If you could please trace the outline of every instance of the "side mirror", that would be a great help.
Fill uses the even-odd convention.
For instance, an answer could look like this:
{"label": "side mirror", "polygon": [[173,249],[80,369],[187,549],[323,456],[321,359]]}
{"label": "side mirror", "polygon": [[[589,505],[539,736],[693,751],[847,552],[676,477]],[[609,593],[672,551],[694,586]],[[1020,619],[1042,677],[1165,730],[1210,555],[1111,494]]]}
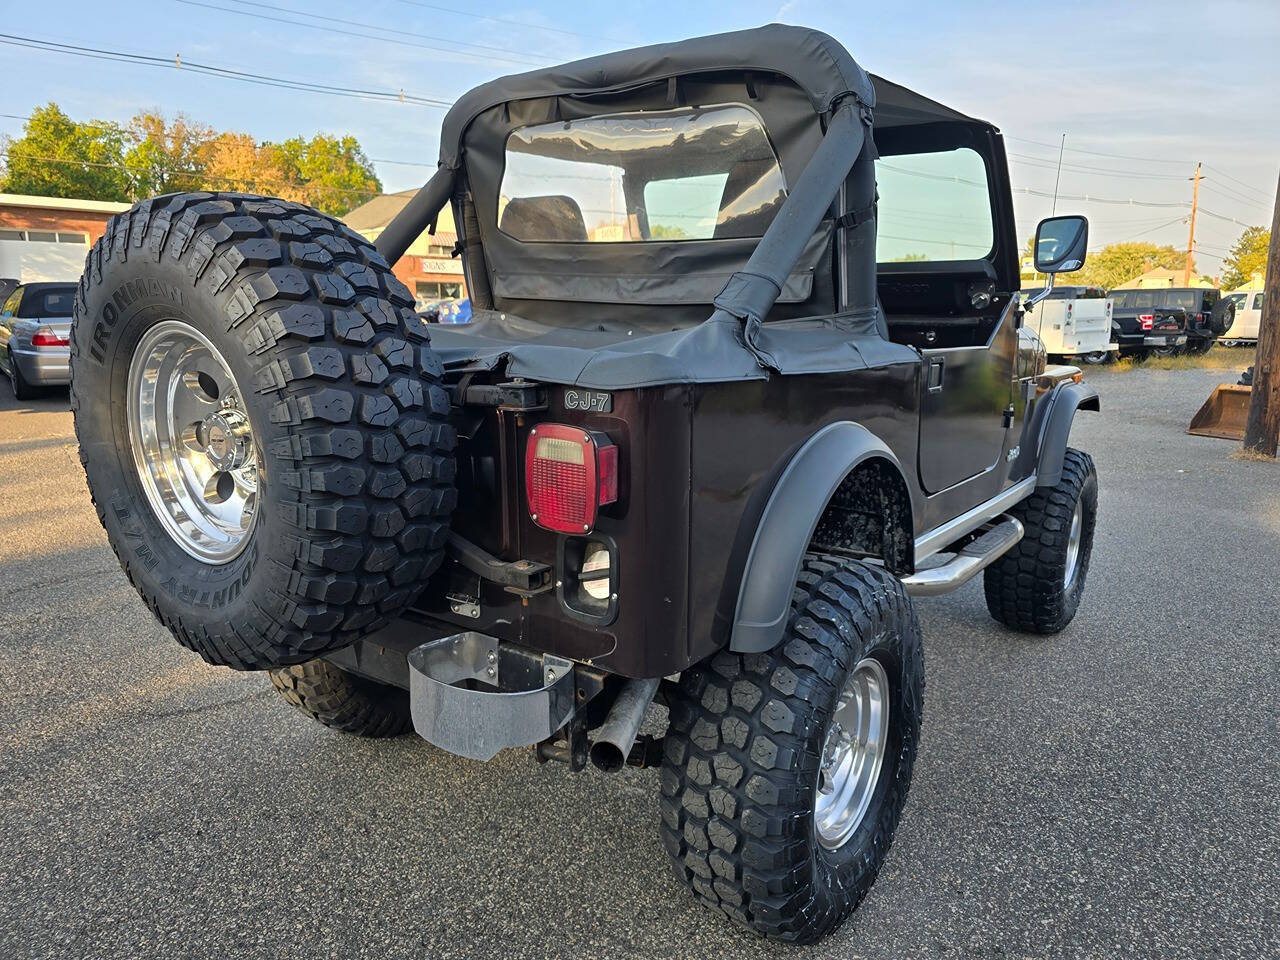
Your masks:
{"label": "side mirror", "polygon": [[1023,302],[1021,306],[1024,310],[1045,299],[1053,290],[1056,273],[1077,271],[1082,268],[1085,261],[1088,239],[1088,220],[1081,216],[1048,217],[1040,222],[1036,231],[1033,248],[1033,259],[1036,272],[1047,274],[1046,286]]}
{"label": "side mirror", "polygon": [[1034,264],[1037,272],[1051,275],[1063,272],[1072,272],[1081,269],[1085,261],[1088,239],[1088,220],[1081,216],[1048,217],[1040,222],[1037,228],[1034,244]]}

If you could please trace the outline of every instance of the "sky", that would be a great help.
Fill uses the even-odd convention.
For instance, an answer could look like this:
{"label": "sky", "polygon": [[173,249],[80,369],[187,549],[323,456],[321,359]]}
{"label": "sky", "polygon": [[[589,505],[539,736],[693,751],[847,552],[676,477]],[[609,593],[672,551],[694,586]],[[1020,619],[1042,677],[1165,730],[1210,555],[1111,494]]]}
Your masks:
{"label": "sky", "polygon": [[[1066,134],[1057,211],[1089,216],[1092,247],[1131,239],[1184,246],[1195,162],[1204,163],[1197,231],[1197,265],[1212,276],[1245,224],[1269,224],[1280,164],[1280,57],[1280,0],[1037,3],[867,2],[725,0],[570,3],[491,0],[482,8],[466,0],[365,0],[358,4],[328,0],[0,0],[0,133],[17,134],[32,107],[54,100],[74,118],[126,121],[140,109],[180,112],[220,129],[245,131],[262,140],[323,132],[356,135],[388,192],[418,186],[433,170],[443,109],[414,99],[449,102],[471,86],[499,75],[613,50],[779,21],[819,28],[839,39],[864,68],[1001,127],[1010,157],[1019,236],[1027,238],[1051,208],[1054,190],[1059,145]],[[14,36],[210,65],[286,79],[407,95],[405,102],[367,100],[242,83],[183,70],[58,54],[2,42]]]}

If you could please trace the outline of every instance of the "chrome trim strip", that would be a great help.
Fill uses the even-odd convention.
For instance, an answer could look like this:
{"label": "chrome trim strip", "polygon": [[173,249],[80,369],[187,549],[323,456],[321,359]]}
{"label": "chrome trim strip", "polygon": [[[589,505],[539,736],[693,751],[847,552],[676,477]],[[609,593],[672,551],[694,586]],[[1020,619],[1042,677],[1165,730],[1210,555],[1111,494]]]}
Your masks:
{"label": "chrome trim strip", "polygon": [[915,541],[915,558],[916,564],[979,527],[988,520],[1002,513],[1031,494],[1035,489],[1037,477],[1033,474],[1003,491],[995,497],[978,505],[965,513],[917,537]]}

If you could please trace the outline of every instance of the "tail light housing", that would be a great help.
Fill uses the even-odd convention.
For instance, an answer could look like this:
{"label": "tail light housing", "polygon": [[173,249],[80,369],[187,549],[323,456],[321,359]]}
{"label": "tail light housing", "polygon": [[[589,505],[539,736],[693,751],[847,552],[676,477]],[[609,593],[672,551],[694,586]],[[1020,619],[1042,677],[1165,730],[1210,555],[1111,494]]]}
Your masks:
{"label": "tail light housing", "polygon": [[1145,331],[1149,331],[1153,329],[1154,318],[1154,314],[1140,314],[1137,318],[1141,329]]}
{"label": "tail light housing", "polygon": [[598,507],[615,502],[618,496],[618,448],[603,434],[561,424],[543,423],[531,430],[527,442],[525,460],[525,481],[530,517],[541,528],[565,534],[584,534],[595,527]]}
{"label": "tail light housing", "polygon": [[37,347],[44,346],[49,347],[58,346],[62,347],[69,346],[69,337],[65,335],[61,335],[57,333],[50,327],[42,326],[37,329],[32,337],[32,345]]}

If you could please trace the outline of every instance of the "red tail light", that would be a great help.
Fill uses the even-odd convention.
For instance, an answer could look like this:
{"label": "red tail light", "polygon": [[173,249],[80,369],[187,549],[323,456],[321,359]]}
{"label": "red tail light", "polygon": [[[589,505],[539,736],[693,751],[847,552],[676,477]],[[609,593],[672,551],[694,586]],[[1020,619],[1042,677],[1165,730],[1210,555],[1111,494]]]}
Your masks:
{"label": "red tail light", "polygon": [[1153,329],[1154,318],[1154,314],[1142,314],[1137,317],[1139,322],[1141,329],[1145,331],[1149,331]]}
{"label": "red tail light", "polygon": [[68,336],[60,335],[48,327],[39,327],[32,337],[32,342],[33,346],[69,346],[69,340]]}
{"label": "red tail light", "polygon": [[605,436],[562,424],[540,424],[530,432],[526,449],[525,468],[526,490],[531,518],[538,526],[557,532],[579,534],[588,532],[595,526],[597,507],[616,501],[618,493],[618,448]]}

